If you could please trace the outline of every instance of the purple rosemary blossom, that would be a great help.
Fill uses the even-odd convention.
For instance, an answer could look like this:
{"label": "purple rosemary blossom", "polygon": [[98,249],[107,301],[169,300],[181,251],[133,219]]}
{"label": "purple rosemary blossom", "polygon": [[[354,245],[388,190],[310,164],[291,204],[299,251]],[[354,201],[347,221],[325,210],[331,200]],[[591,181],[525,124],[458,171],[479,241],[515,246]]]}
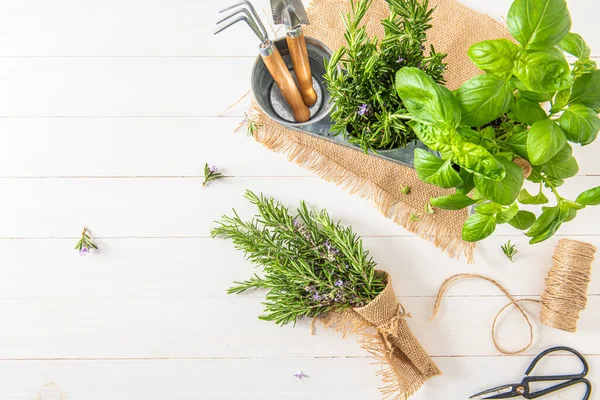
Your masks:
{"label": "purple rosemary blossom", "polygon": [[305,290],[306,291],[312,293],[316,291],[316,289],[314,285],[308,285],[304,288]]}
{"label": "purple rosemary blossom", "polygon": [[423,52],[426,48],[424,45],[421,45],[420,48]]}
{"label": "purple rosemary blossom", "polygon": [[344,294],[342,292],[338,292],[335,296],[334,301],[338,303],[342,302],[344,298]]}
{"label": "purple rosemary blossom", "polygon": [[86,246],[83,246],[79,251],[81,256],[86,256],[90,253],[90,249]]}
{"label": "purple rosemary blossom", "polygon": [[335,286],[340,287],[344,285],[344,282],[340,279],[339,279],[335,282]]}
{"label": "purple rosemary blossom", "polygon": [[358,107],[358,109],[357,114],[363,116],[368,115],[370,111],[370,108],[368,104],[363,104]]}
{"label": "purple rosemary blossom", "polygon": [[214,174],[214,173],[218,172],[218,167],[214,165],[209,167],[209,171]]}
{"label": "purple rosemary blossom", "polygon": [[399,63],[399,64],[404,62],[405,60],[403,57],[399,56],[396,62]]}
{"label": "purple rosemary blossom", "polygon": [[98,249],[98,248],[91,236],[87,228],[85,226],[82,231],[80,240],[78,242],[75,247],[75,250],[79,251],[81,256],[86,256],[91,253],[91,249]]}
{"label": "purple rosemary blossom", "polygon": [[313,297],[313,300],[317,301],[321,301],[323,299],[323,295],[322,297],[318,292],[314,294],[313,293],[312,299]]}
{"label": "purple rosemary blossom", "polygon": [[301,222],[296,219],[293,219],[292,221],[293,225],[296,229],[300,229],[303,226]]}
{"label": "purple rosemary blossom", "polygon": [[296,379],[298,381],[302,380],[304,378],[308,378],[308,375],[304,374],[302,370],[298,370],[296,374],[293,375]]}
{"label": "purple rosemary blossom", "polygon": [[208,163],[205,163],[204,170],[204,180],[202,184],[203,187],[207,185],[210,181],[213,181],[222,178],[223,176],[222,174],[218,172],[218,167],[213,165],[209,166]]}

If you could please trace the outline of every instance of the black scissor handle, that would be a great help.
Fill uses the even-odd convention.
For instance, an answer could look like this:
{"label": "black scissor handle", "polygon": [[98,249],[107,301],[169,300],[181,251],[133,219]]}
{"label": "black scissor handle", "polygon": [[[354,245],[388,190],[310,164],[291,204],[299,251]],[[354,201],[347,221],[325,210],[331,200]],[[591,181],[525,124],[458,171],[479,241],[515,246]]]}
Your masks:
{"label": "black scissor handle", "polygon": [[578,374],[559,375],[545,376],[535,376],[527,377],[523,380],[532,381],[559,380],[578,379],[583,378],[587,375],[589,371],[589,367],[587,362],[583,355],[577,351],[569,347],[563,346],[556,346],[548,349],[542,352],[534,359],[526,370],[525,375],[529,375],[533,370],[540,360],[545,356],[550,353],[560,351],[566,351],[571,353],[578,357],[581,362],[583,366],[582,372]]}
{"label": "black scissor handle", "polygon": [[587,379],[583,378],[579,378],[577,379],[573,379],[545,389],[534,392],[529,392],[522,395],[527,399],[534,399],[545,395],[583,382],[586,386],[586,391],[582,400],[589,400],[592,390],[592,385]]}

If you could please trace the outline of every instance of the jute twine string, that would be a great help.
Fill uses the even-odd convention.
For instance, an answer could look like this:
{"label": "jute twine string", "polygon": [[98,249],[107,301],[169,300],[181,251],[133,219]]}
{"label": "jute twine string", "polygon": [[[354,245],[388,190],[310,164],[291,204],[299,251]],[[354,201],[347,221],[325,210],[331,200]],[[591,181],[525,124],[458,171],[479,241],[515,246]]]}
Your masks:
{"label": "jute twine string", "polygon": [[[549,270],[545,280],[546,286],[540,300],[532,299],[515,299],[503,286],[493,279],[479,274],[456,274],[447,279],[441,286],[436,297],[432,318],[436,316],[440,308],[443,297],[447,290],[456,282],[467,279],[480,279],[490,282],[503,292],[510,301],[498,311],[492,324],[491,331],[492,340],[497,350],[504,354],[511,355],[522,353],[532,346],[534,338],[533,328],[530,318],[520,304],[526,302],[541,303],[540,321],[545,325],[570,332],[576,332],[579,312],[587,306],[587,291],[591,276],[591,267],[596,249],[593,245],[578,241],[567,239],[560,239],[553,255],[554,266]],[[529,331],[529,343],[519,350],[508,350],[501,346],[496,337],[496,330],[498,319],[505,310],[512,306],[516,307],[526,321]]]}

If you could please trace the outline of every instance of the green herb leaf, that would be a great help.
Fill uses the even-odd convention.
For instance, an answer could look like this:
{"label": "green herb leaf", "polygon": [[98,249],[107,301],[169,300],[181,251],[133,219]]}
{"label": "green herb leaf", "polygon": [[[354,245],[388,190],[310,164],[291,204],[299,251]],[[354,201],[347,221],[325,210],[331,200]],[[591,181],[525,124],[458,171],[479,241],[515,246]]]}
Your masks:
{"label": "green herb leaf", "polygon": [[562,40],[559,45],[568,53],[575,56],[579,59],[586,59],[590,57],[591,53],[591,49],[585,41],[580,35],[575,33],[569,32]]}
{"label": "green herb leaf", "polygon": [[600,205],[600,186],[594,188],[586,190],[579,195],[576,200],[576,203],[586,206],[591,206]]}
{"label": "green herb leaf", "polygon": [[498,223],[505,223],[511,220],[511,219],[515,217],[519,210],[518,205],[517,203],[514,203],[508,207],[504,208],[503,209],[503,210],[496,215],[496,219]]}
{"label": "green herb leaf", "polygon": [[482,215],[494,216],[499,212],[502,210],[502,205],[493,202],[489,202],[487,203],[481,204],[476,206],[475,208],[475,212]]}
{"label": "green herb leaf", "polygon": [[558,91],[554,97],[554,103],[550,109],[550,113],[556,113],[560,112],[563,108],[567,106],[571,93],[571,88],[569,88]]}
{"label": "green herb leaf", "polygon": [[514,134],[509,137],[506,143],[514,153],[526,159],[530,158],[529,157],[527,151],[527,140],[528,136],[527,131],[523,131]]}
{"label": "green herb leaf", "polygon": [[521,230],[525,230],[529,229],[536,220],[536,215],[529,211],[520,210],[512,219],[508,221],[509,224],[517,229]]}
{"label": "green herb leaf", "polygon": [[458,172],[453,168],[452,163],[450,159],[447,159],[444,163],[436,172],[425,179],[425,182],[435,185],[442,188],[452,188],[461,185],[463,182]]}
{"label": "green herb leaf", "polygon": [[510,8],[507,17],[507,22],[508,30],[514,38],[526,48],[541,48],[553,46],[561,41],[568,33],[571,27],[571,19],[567,5],[565,0],[515,0]]}
{"label": "green herb leaf", "polygon": [[552,207],[550,208],[546,208],[542,213],[532,225],[530,229],[526,232],[526,236],[533,237],[539,236],[551,229],[553,223],[557,220],[559,213],[559,207]]}
{"label": "green herb leaf", "polygon": [[539,165],[544,164],[557,154],[566,144],[566,137],[564,132],[553,120],[545,119],[536,122],[530,129],[527,136],[527,152],[529,156],[529,160],[532,165]]}
{"label": "green herb leaf", "polygon": [[513,99],[512,90],[509,82],[490,74],[484,74],[473,77],[462,85],[458,90],[456,96],[462,112],[462,124],[470,126],[480,126],[496,119],[508,110]]}
{"label": "green herb leaf", "polygon": [[572,155],[572,147],[571,145],[567,143],[553,158],[549,160],[547,164],[557,164],[562,163],[570,159]]}
{"label": "green herb leaf", "polygon": [[414,163],[415,169],[419,178],[424,181],[434,174],[444,165],[444,161],[438,157],[423,149],[416,148],[414,152]]}
{"label": "green herb leaf", "polygon": [[579,167],[577,162],[575,158],[571,156],[570,158],[565,161],[561,163],[549,163],[544,166],[544,172],[550,177],[556,179],[566,179],[575,176],[579,171]]}
{"label": "green herb leaf", "polygon": [[426,146],[435,151],[446,152],[451,150],[451,139],[452,135],[449,128],[442,125],[433,125],[425,124],[414,121],[410,121],[408,124],[414,131],[417,136]]}
{"label": "green herb leaf", "polygon": [[538,103],[527,100],[522,98],[515,101],[511,109],[513,116],[517,121],[526,123],[528,125],[532,125],[536,122],[540,120],[548,118],[547,114],[542,107]]}
{"label": "green herb leaf", "polygon": [[501,248],[503,252],[511,262],[514,262],[514,257],[518,252],[518,251],[515,246],[515,245],[512,244],[510,240],[508,240],[505,244],[501,246]]}
{"label": "green herb leaf", "polygon": [[580,104],[592,109],[596,109],[600,108],[600,70],[594,70],[593,72],[585,74],[574,80],[571,96],[569,100],[569,104]]}
{"label": "green herb leaf", "polygon": [[468,194],[475,188],[474,179],[473,181],[474,175],[475,174],[470,173],[470,172],[463,168],[459,171],[460,178],[464,181],[462,185],[458,186],[456,192],[459,194],[467,195]]}
{"label": "green herb leaf", "polygon": [[512,162],[505,159],[499,159],[506,171],[505,177],[500,181],[495,181],[476,175],[474,179],[476,187],[483,196],[497,203],[504,205],[510,205],[516,200],[523,184],[524,178],[523,170],[518,166]]}
{"label": "green herb leaf", "polygon": [[472,61],[482,70],[502,78],[506,78],[510,74],[513,67],[513,62],[516,56],[518,49],[514,43],[506,39],[497,39],[495,40],[489,40],[480,42],[473,45],[468,49],[468,54]]}
{"label": "green herb leaf", "polygon": [[[473,129],[466,126],[460,126],[457,128],[457,132],[460,137],[463,141],[469,142],[475,144],[480,144],[482,137],[479,132],[478,132]],[[490,128],[493,134],[494,131],[492,127],[488,127],[485,129]]]}
{"label": "green herb leaf", "polygon": [[475,174],[481,176],[494,180],[500,180],[504,178],[505,174],[505,170],[503,164],[488,151],[484,147],[471,143],[465,142],[452,147],[455,162],[462,167]]}
{"label": "green herb leaf", "polygon": [[548,203],[548,199],[541,190],[538,194],[534,196],[529,193],[526,189],[522,189],[518,196],[518,201],[523,204],[530,205],[539,205]]}
{"label": "green herb leaf", "polygon": [[410,67],[406,67],[399,70],[396,75],[396,89],[406,108],[415,119],[423,122],[445,124],[455,129],[459,125],[461,118],[460,108],[455,98],[450,91],[446,88],[437,84],[432,78],[423,71],[417,68]]}
{"label": "green herb leaf", "polygon": [[554,92],[571,87],[572,79],[570,68],[561,51],[554,48],[550,48],[545,50],[526,52],[517,59],[513,71],[514,75],[519,78],[524,85],[529,91],[538,92]]}
{"label": "green herb leaf", "polygon": [[595,140],[600,130],[600,119],[594,110],[591,109],[580,104],[574,104],[565,110],[558,121],[561,127],[564,131],[568,140],[572,142],[579,143],[583,145],[587,145]]}
{"label": "green herb leaf", "polygon": [[496,227],[496,222],[494,217],[486,215],[478,214],[476,213],[467,218],[462,229],[462,239],[468,242],[473,242],[481,240],[491,235],[494,231]]}
{"label": "green herb leaf", "polygon": [[431,199],[431,204],[436,207],[447,210],[459,210],[469,206],[477,202],[475,200],[463,194],[453,194]]}

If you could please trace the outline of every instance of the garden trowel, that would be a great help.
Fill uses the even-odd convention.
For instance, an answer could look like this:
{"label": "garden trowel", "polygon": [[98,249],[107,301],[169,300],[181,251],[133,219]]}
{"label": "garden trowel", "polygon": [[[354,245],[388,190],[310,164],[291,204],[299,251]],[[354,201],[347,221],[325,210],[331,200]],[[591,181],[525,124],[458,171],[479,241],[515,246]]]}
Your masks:
{"label": "garden trowel", "polygon": [[317,95],[313,87],[312,77],[307,49],[304,36],[302,29],[303,24],[310,24],[301,0],[270,0],[274,24],[284,24],[286,28],[286,38],[294,69],[297,79],[300,93],[306,106],[310,107],[316,103]]}

